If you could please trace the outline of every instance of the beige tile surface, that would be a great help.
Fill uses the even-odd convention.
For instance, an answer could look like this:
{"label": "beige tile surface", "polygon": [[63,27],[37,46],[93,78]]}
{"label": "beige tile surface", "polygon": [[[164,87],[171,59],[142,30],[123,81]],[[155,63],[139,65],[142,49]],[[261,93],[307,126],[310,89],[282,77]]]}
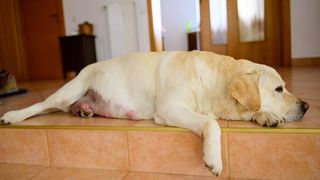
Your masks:
{"label": "beige tile surface", "polygon": [[129,166],[128,161],[128,157],[126,136],[125,132],[121,131],[102,131],[70,130],[48,130],[48,146],[49,152],[50,162],[52,166],[72,167],[83,168],[94,168],[116,170],[127,170]]}
{"label": "beige tile surface", "polygon": [[65,125],[72,126],[70,125],[79,126],[131,126],[135,121],[124,119],[109,119],[101,117],[84,118],[78,117],[75,116],[70,113],[62,112],[56,112],[48,115],[42,115],[36,116],[19,123],[15,124],[16,125],[32,125],[36,126],[43,125],[52,125],[61,126]]}
{"label": "beige tile surface", "polygon": [[125,180],[210,180],[214,179],[221,180],[226,180],[229,178],[215,178],[211,176],[193,176],[187,175],[169,174],[153,173],[135,172],[129,172],[124,179]]}
{"label": "beige tile surface", "polygon": [[154,120],[137,120],[139,121],[134,121],[131,125],[131,126],[136,127],[164,127],[166,126],[159,125],[154,122]]}
{"label": "beige tile surface", "polygon": [[251,179],[320,179],[320,150],[320,135],[278,134],[246,134],[232,133],[228,135],[230,178]]}
{"label": "beige tile surface", "polygon": [[52,167],[50,167],[45,170],[39,174],[32,178],[32,180],[122,180],[127,173],[126,171],[117,171],[98,169],[92,169],[72,168]]}
{"label": "beige tile surface", "polygon": [[32,91],[46,90],[48,89],[61,87],[62,85],[66,83],[66,81],[61,79],[55,79],[51,80],[47,80],[33,81],[22,82],[18,82],[18,87],[22,88],[26,88]]}
{"label": "beige tile surface", "polygon": [[43,171],[44,170],[46,169],[46,166],[36,165],[32,165],[14,164],[8,164],[0,163],[0,179],[3,180],[27,180]]}
{"label": "beige tile surface", "polygon": [[42,99],[39,93],[39,92],[32,91],[28,92],[29,93],[14,96],[3,98],[0,99],[0,116],[1,116],[6,112],[11,110],[15,110],[27,107],[31,105],[41,101]]}
{"label": "beige tile surface", "polygon": [[[286,82],[288,88],[293,94],[310,103],[310,108],[301,122],[288,123],[281,126],[281,128],[320,128],[320,83],[318,83],[318,77],[320,77],[320,67],[293,67],[291,68],[276,68]],[[63,80],[47,80],[43,81],[36,81],[19,83],[19,87],[25,87],[29,89],[29,93],[25,94],[1,99],[2,103],[0,105],[0,115],[10,110],[23,108],[42,100],[48,96],[65,83]],[[134,122],[127,120],[128,121],[112,120],[106,120],[103,118],[96,118],[83,119],[61,114],[40,116],[30,120],[29,122],[25,122],[25,125],[80,125],[115,126],[128,126],[159,127],[151,121],[138,121]],[[261,127],[256,124],[251,122],[235,121],[221,121],[220,119],[219,123],[221,127],[237,127],[254,128]]]}
{"label": "beige tile surface", "polygon": [[[320,128],[320,108],[312,104],[312,102],[308,111],[305,115],[301,121],[289,122],[283,123],[279,125],[278,124],[278,128]],[[228,123],[227,127],[234,128],[266,128],[261,126],[255,122],[249,121],[230,121],[226,122]]]}
{"label": "beige tile surface", "polygon": [[[202,159],[202,139],[190,132],[139,132],[129,131],[128,134],[129,151],[130,163],[130,170],[135,171],[166,173],[197,175],[212,176],[210,172],[206,167]],[[222,137],[222,145],[224,169],[220,177],[226,177],[228,169],[226,158],[226,139],[224,134]]]}
{"label": "beige tile surface", "polygon": [[144,172],[124,171],[111,170],[97,169],[73,168],[61,167],[50,167],[35,165],[9,164],[0,164],[0,179],[3,180],[57,180],[55,179],[64,180],[85,180],[89,179],[96,180],[123,180],[121,179],[128,180],[177,180],[208,180],[213,179],[222,180],[226,180],[229,178],[206,176],[197,176],[178,174],[149,173]]}
{"label": "beige tile surface", "polygon": [[48,165],[49,161],[47,151],[47,145],[46,134],[45,130],[20,129],[0,129],[0,162],[4,163],[18,163],[27,164]]}

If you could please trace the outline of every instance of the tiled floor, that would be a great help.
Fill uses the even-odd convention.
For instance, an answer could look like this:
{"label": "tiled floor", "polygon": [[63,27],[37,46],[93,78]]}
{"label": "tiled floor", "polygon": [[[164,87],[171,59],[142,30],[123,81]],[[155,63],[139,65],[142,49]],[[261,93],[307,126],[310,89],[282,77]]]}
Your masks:
{"label": "tiled floor", "polygon": [[[141,172],[129,171],[121,171],[98,169],[70,168],[62,167],[51,167],[35,165],[8,164],[0,164],[0,179],[3,180],[28,180],[26,179],[35,180],[86,180],[90,179],[95,180],[132,180],[180,180],[207,180],[212,179],[212,177],[204,176],[180,175],[176,174],[152,173]],[[216,178],[224,180],[229,178]]]}
{"label": "tiled floor", "polygon": [[[58,173],[61,177],[65,172],[69,177],[78,176],[78,170],[71,171],[57,167],[88,169],[92,171],[101,169],[101,173],[134,172],[152,173],[142,176],[146,177],[161,174],[169,174],[174,177],[181,175],[195,178],[204,177],[213,177],[202,161],[202,139],[190,132],[135,131],[76,130],[50,129],[0,129],[0,162],[5,167],[0,169],[0,178],[8,176],[28,176],[33,173],[42,172],[44,166],[48,168],[42,176],[54,176],[51,174]],[[221,133],[223,170],[218,178],[259,179],[320,179],[320,159],[319,152],[320,138],[319,134],[287,134],[243,133]],[[28,166],[37,168],[28,168],[22,171],[19,166],[23,164],[28,164]],[[18,162],[20,165],[14,166]]]}
{"label": "tiled floor", "polygon": [[[99,117],[89,118],[79,118],[67,113],[59,112],[53,114],[37,116],[13,126],[7,126],[0,129],[0,179],[153,179],[213,179],[211,173],[206,169],[202,159],[202,139],[190,132],[179,128],[166,127],[157,125],[152,120],[139,121],[112,119],[107,119]],[[320,143],[320,133],[302,133],[302,129],[320,129],[320,83],[317,82],[320,77],[320,68],[303,68],[279,69],[287,83],[288,89],[297,96],[310,103],[310,108],[303,121],[283,124],[280,128],[263,128],[252,122],[232,121],[220,120],[219,124],[223,128],[221,141],[222,147],[223,170],[218,179],[234,178],[239,179],[320,179],[320,157],[319,153]],[[20,87],[27,87],[31,91],[26,94],[0,99],[0,115],[9,110],[25,107],[45,98],[63,84],[62,80],[48,81],[20,83]],[[276,133],[272,130],[295,130],[295,133]],[[250,131],[248,130],[267,130],[263,133]],[[245,131],[228,131],[237,128]]]}

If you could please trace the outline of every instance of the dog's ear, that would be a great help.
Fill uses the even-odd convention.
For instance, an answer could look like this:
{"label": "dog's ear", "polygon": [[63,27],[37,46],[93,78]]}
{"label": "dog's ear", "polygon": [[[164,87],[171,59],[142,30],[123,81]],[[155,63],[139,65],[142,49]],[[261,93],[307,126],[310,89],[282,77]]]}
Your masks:
{"label": "dog's ear", "polygon": [[229,85],[229,90],[231,94],[231,96],[237,100],[238,102],[249,110],[254,112],[259,110],[260,108],[260,97],[258,85],[260,74],[259,72],[252,72],[254,73],[249,73],[237,75],[233,78],[232,79]]}

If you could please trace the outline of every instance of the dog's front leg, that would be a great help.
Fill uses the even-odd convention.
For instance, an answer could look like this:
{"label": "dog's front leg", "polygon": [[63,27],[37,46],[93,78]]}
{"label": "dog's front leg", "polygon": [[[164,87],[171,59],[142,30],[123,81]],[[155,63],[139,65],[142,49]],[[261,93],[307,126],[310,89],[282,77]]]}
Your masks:
{"label": "dog's front leg", "polygon": [[213,173],[217,176],[221,173],[222,169],[221,147],[221,131],[218,122],[215,120],[211,120],[204,125],[203,132],[204,143],[203,146],[204,157],[203,158],[205,162],[207,167],[212,170]]}
{"label": "dog's front leg", "polygon": [[220,136],[221,134],[219,125],[216,120],[209,117],[196,112],[186,106],[182,104],[171,104],[169,105],[163,106],[159,109],[155,115],[155,122],[164,125],[175,126],[184,128],[188,129],[201,136],[202,135],[204,139],[204,147],[203,145],[204,156],[203,158],[208,168],[217,176],[221,173],[222,169],[221,151]]}

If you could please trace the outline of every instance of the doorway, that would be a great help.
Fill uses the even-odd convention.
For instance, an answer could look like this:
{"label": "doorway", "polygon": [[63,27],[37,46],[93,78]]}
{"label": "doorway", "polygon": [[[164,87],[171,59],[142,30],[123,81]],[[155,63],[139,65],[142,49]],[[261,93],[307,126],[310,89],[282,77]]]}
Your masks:
{"label": "doorway", "polygon": [[58,37],[64,35],[64,27],[62,5],[62,0],[19,0],[19,6],[21,18],[22,25],[22,29],[24,40],[24,44],[26,55],[26,62],[28,78],[30,80],[53,79],[58,78],[62,78],[62,65]]}
{"label": "doorway", "polygon": [[290,0],[284,0],[282,1],[274,0],[200,0],[201,25],[201,31],[200,35],[201,41],[201,50],[213,51],[222,54],[229,55],[237,59],[248,59],[258,63],[277,66],[291,66],[290,27]]}

